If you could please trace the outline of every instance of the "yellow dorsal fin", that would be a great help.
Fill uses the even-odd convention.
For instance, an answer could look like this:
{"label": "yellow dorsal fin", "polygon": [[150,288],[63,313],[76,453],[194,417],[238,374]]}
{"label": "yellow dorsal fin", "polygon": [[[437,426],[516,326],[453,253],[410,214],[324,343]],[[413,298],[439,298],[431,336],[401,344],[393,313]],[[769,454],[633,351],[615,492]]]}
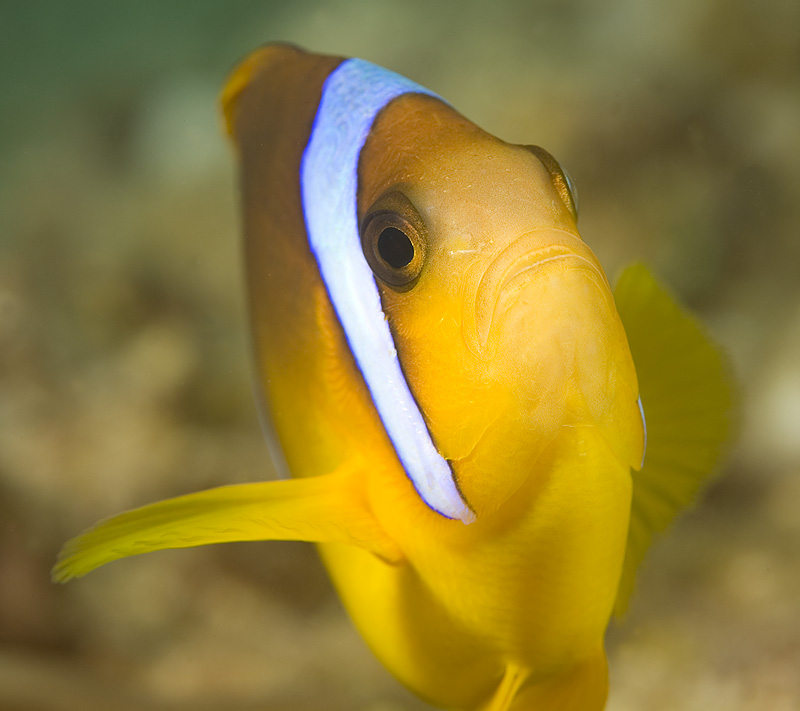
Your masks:
{"label": "yellow dorsal fin", "polygon": [[361,480],[351,466],[324,476],[219,487],[147,505],[104,520],[65,544],[52,571],[53,580],[63,582],[84,575],[100,566],[117,559],[162,549],[192,547],[216,543],[241,541],[286,540],[317,542],[341,542],[359,546],[390,562],[399,562],[403,557],[396,544],[388,537],[372,514],[362,492]]}
{"label": "yellow dorsal fin", "polygon": [[219,97],[219,102],[222,113],[226,133],[230,136],[234,135],[235,118],[234,114],[239,96],[251,81],[253,76],[260,68],[268,63],[280,50],[283,45],[277,45],[261,47],[248,54],[231,72],[224,85]]}
{"label": "yellow dorsal fin", "polygon": [[730,434],[733,405],[732,379],[722,354],[694,319],[684,311],[658,283],[645,266],[637,264],[626,269],[619,278],[614,293],[617,307],[625,329],[636,368],[647,429],[647,448],[642,470],[632,472],[633,492],[630,528],[625,559],[615,609],[617,616],[624,612],[634,585],[636,571],[656,533],[664,530],[680,510],[688,506],[718,465],[724,445]]}

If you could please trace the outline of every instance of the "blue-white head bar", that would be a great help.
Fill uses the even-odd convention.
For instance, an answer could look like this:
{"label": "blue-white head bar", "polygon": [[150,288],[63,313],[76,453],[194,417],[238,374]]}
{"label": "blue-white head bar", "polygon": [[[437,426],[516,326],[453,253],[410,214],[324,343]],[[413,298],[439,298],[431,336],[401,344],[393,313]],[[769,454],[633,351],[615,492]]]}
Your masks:
{"label": "blue-white head bar", "polygon": [[309,241],[334,308],[383,424],[403,466],[418,493],[428,506],[446,517],[470,523],[476,518],[458,490],[450,467],[435,447],[421,413],[404,377],[372,272],[363,254],[357,221],[358,164],[360,153],[378,113],[389,101],[405,93],[432,93],[407,79],[363,60],[350,59],[342,62],[326,79],[311,136],[301,162],[301,187],[304,213]]}

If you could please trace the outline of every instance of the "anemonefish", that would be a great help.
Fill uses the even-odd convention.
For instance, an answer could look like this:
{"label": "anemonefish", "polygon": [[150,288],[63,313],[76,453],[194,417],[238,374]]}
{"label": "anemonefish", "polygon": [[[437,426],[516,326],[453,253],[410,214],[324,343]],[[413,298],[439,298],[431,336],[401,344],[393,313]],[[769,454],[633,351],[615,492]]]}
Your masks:
{"label": "anemonefish", "polygon": [[626,269],[613,291],[599,263],[577,231],[577,198],[571,179],[545,149],[507,144],[481,130],[428,90],[366,61],[311,54],[287,45],[271,45],[255,51],[234,71],[222,94],[222,109],[240,166],[249,297],[260,397],[278,457],[292,479],[223,487],[153,504],[111,518],[67,543],[54,570],[54,579],[65,581],[118,558],[155,550],[229,541],[290,539],[316,542],[342,601],[373,651],[400,681],[435,706],[464,710],[599,711],[605,704],[608,689],[604,634],[613,613],[624,608],[649,541],[691,500],[713,471],[728,433],[732,397],[723,357],[707,336],[640,264]]}

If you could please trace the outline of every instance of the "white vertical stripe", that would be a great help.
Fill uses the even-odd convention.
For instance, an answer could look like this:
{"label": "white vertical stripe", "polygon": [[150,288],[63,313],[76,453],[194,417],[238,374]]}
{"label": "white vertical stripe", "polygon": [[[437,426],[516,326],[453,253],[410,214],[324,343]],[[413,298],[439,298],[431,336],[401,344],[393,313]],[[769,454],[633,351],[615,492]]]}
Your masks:
{"label": "white vertical stripe", "polygon": [[376,283],[362,251],[357,222],[357,174],[359,155],[377,114],[390,100],[404,93],[432,93],[410,81],[364,60],[350,59],[340,64],[326,80],[311,136],[301,163],[301,187],[308,238],[330,297],[354,357],[370,391],[374,403],[401,462],[418,493],[428,506],[446,517],[469,523],[476,519],[456,487],[450,467],[437,450],[402,372],[388,324],[383,313]]}

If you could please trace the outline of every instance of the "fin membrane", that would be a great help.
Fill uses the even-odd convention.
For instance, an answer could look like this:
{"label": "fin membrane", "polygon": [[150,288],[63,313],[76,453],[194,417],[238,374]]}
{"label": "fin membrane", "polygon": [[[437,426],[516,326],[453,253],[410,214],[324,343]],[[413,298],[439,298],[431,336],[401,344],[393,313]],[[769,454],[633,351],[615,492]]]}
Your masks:
{"label": "fin membrane", "polygon": [[399,562],[402,556],[396,544],[388,537],[370,511],[355,473],[342,470],[324,476],[226,486],[161,501],[108,518],[65,544],[52,571],[53,581],[62,582],[81,576],[111,561],[156,550],[191,547],[224,542],[274,540],[347,543],[369,550],[388,562]]}
{"label": "fin membrane", "polygon": [[630,528],[622,576],[614,612],[618,615],[624,611],[634,586],[636,571],[655,534],[664,530],[680,510],[688,506],[715,470],[730,433],[733,407],[733,382],[722,354],[694,319],[681,308],[643,265],[637,264],[626,269],[619,278],[614,291],[617,308],[625,329],[636,368],[647,429],[647,448],[642,470],[632,472],[633,492]]}

